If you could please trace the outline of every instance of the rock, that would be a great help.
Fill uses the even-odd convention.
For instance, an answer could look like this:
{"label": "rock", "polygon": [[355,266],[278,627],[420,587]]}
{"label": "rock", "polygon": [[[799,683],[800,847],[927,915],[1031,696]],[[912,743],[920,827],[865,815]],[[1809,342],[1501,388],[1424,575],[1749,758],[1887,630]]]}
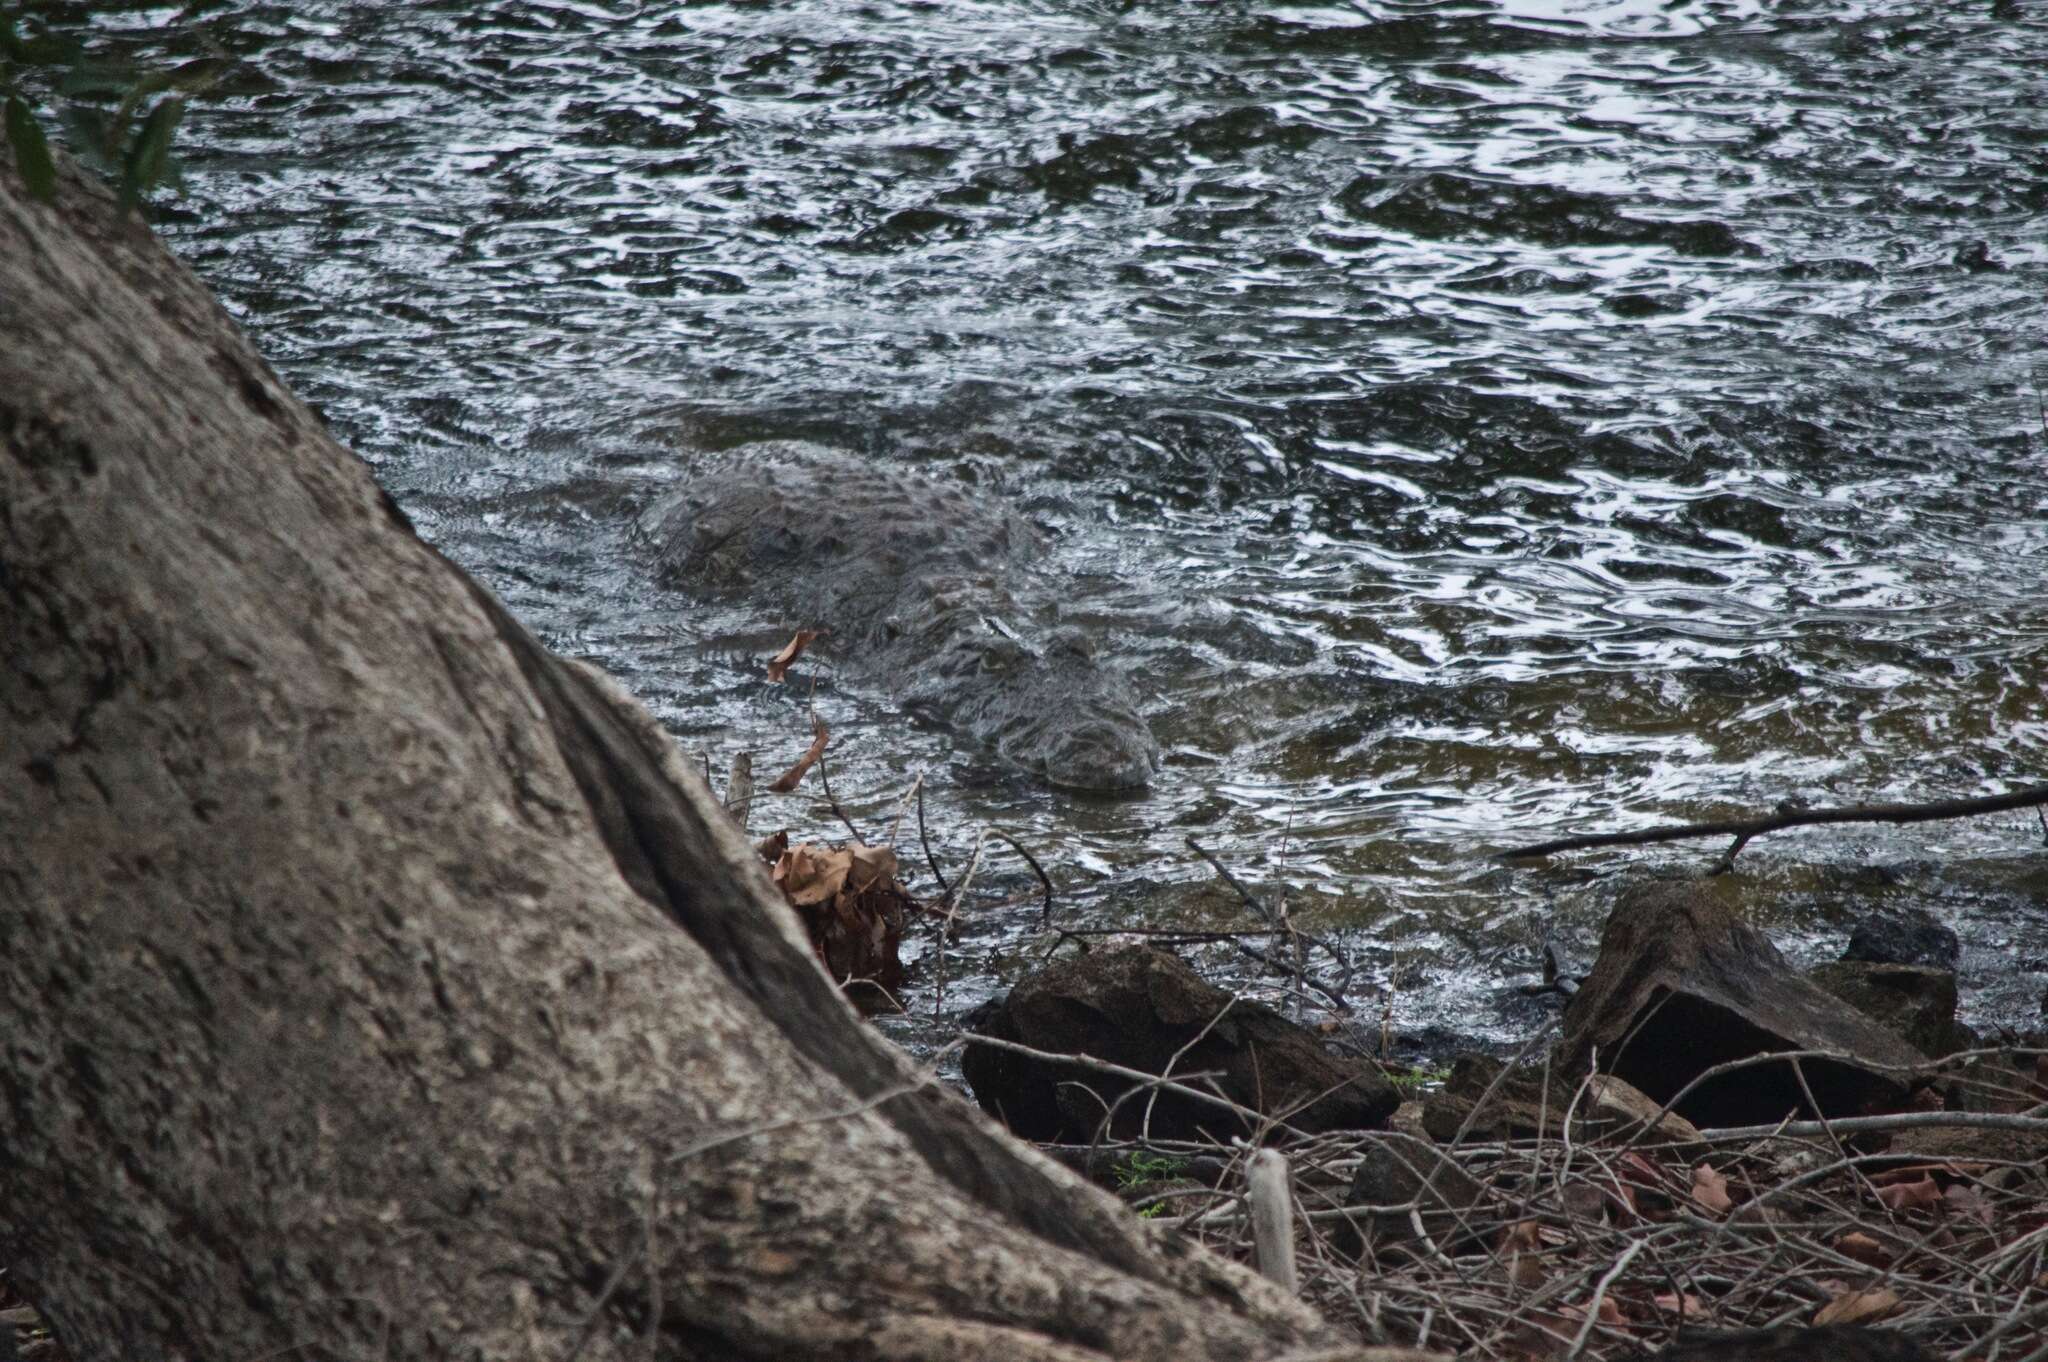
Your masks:
{"label": "rock", "polygon": [[1633,1354],[1631,1358],[1657,1362],[1936,1362],[1935,1355],[1910,1338],[1893,1331],[1853,1326],[1838,1325],[1813,1328],[1786,1327],[1684,1336],[1655,1355]]}
{"label": "rock", "polygon": [[[1429,1136],[1446,1144],[1458,1139],[1461,1128],[1468,1142],[1487,1142],[1559,1135],[1564,1115],[1578,1098],[1572,1121],[1575,1137],[1583,1139],[1653,1119],[1661,1107],[1629,1083],[1610,1075],[1599,1075],[1578,1095],[1578,1082],[1554,1082],[1546,1099],[1540,1070],[1522,1069],[1495,1083],[1505,1066],[1502,1061],[1483,1055],[1463,1055],[1456,1060],[1443,1089],[1423,1102],[1422,1123]],[[1699,1130],[1674,1113],[1664,1113],[1652,1139],[1683,1141],[1699,1139]]]}
{"label": "rock", "polygon": [[[1597,1052],[1598,1067],[1631,1083],[1661,1105],[1711,1066],[1768,1052],[1823,1049],[1850,1057],[1846,1060],[1805,1060],[1801,1066],[1821,1114],[1832,1117],[1900,1109],[1910,1096],[1910,1069],[1925,1062],[1917,1050],[1795,971],[1763,934],[1739,919],[1705,881],[1650,883],[1625,893],[1608,919],[1594,968],[1567,1008],[1553,1067],[1566,1077],[1589,1073]],[[1680,1114],[1701,1127],[1758,1124],[1811,1110],[1791,1063],[1756,1065],[1707,1081],[1676,1106]]]}
{"label": "rock", "polygon": [[1914,965],[1869,963],[1859,960],[1845,960],[1819,965],[1807,971],[1807,977],[1834,996],[1849,1004],[1928,1056],[1938,1057],[1974,1046],[1976,1034],[1956,1021],[1957,981],[1951,970]]}
{"label": "rock", "polygon": [[1443,1252],[1452,1253],[1473,1245],[1499,1227],[1501,1217],[1486,1210],[1487,1188],[1431,1142],[1389,1132],[1368,1140],[1344,1203],[1347,1208],[1398,1207],[1417,1202],[1414,1216],[1407,1210],[1364,1211],[1338,1228],[1334,1238],[1338,1250],[1356,1258],[1365,1248],[1405,1243],[1416,1238],[1418,1215],[1421,1229]]}
{"label": "rock", "polygon": [[[1314,1035],[1263,1004],[1240,1000],[1200,979],[1176,957],[1143,946],[1096,950],[1055,964],[1018,984],[1004,1001],[985,1005],[967,1018],[968,1031],[1054,1053],[1086,1055],[1147,1073],[1212,1074],[1222,1094],[1243,1107],[1280,1117],[1300,1132],[1380,1128],[1399,1103],[1398,1093],[1373,1065],[1328,1054]],[[962,1058],[962,1070],[980,1105],[1024,1138],[1039,1141],[1090,1141],[1113,1107],[1112,1135],[1135,1136],[1148,1124],[1151,1138],[1220,1138],[1250,1133],[1242,1121],[1224,1109],[1168,1091],[1140,1092],[1132,1080],[970,1043]]]}
{"label": "rock", "polygon": [[1955,971],[1961,953],[1957,934],[1927,912],[1913,907],[1873,913],[1857,922],[1841,960],[1883,964],[1924,966]]}
{"label": "rock", "polygon": [[2048,1060],[2039,1053],[2048,1047],[2048,1036],[2038,1034],[2005,1035],[2004,1042],[2010,1049],[1978,1055],[1972,1059],[1944,1067],[1940,1087],[1947,1111],[2016,1114],[2034,1108],[2048,1093]]}
{"label": "rock", "polygon": [[1593,1078],[1588,1087],[1587,1100],[1595,1114],[1603,1118],[1620,1122],[1625,1127],[1654,1122],[1652,1138],[1679,1143],[1696,1141],[1701,1138],[1699,1129],[1674,1111],[1663,1111],[1663,1105],[1624,1080],[1612,1075],[1601,1075]]}
{"label": "rock", "polygon": [[2005,1171],[2015,1174],[2009,1179],[1994,1173],[1988,1177],[2016,1184],[2031,1176],[2038,1182],[2048,1178],[2048,1135],[2029,1131],[1951,1127],[1931,1127],[1900,1131],[1893,1136],[1886,1152],[1905,1161],[1950,1161],[1966,1164],[1976,1162],[2007,1166]]}
{"label": "rock", "polygon": [[1390,1131],[1418,1139],[1431,1139],[1425,1124],[1425,1103],[1415,1100],[1404,1100],[1388,1119],[1387,1127]]}

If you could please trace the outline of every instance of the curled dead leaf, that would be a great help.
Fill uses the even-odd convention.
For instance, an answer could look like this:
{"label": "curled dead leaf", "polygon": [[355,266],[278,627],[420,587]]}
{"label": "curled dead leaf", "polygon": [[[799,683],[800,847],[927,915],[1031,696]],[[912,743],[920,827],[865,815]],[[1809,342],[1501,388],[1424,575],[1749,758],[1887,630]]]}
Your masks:
{"label": "curled dead leaf", "polygon": [[912,901],[896,879],[896,854],[888,847],[869,847],[857,842],[833,849],[808,843],[785,849],[777,858],[769,874],[801,921],[815,952],[831,975],[841,982],[851,1000],[867,1012],[901,1009],[892,996],[906,976],[898,951]]}
{"label": "curled dead leaf", "polygon": [[[1603,1295],[1600,1299],[1595,1319],[1596,1324],[1626,1329],[1630,1322],[1615,1298],[1610,1295]],[[1561,1311],[1566,1317],[1575,1321],[1584,1321],[1589,1307],[1588,1302],[1562,1305]]]}
{"label": "curled dead leaf", "polygon": [[769,682],[780,683],[785,679],[788,669],[817,638],[829,634],[830,630],[818,629],[799,629],[787,645],[766,663],[766,675]]}
{"label": "curled dead leaf", "polygon": [[1942,1192],[1932,1177],[1923,1176],[1919,1181],[1903,1182],[1875,1188],[1878,1198],[1883,1205],[1895,1211],[1922,1208],[1938,1204],[1942,1201]]}
{"label": "curled dead leaf", "polygon": [[1542,1248],[1541,1227],[1536,1220],[1524,1220],[1505,1227],[1501,1234],[1500,1248],[1508,1263],[1508,1276],[1513,1285],[1530,1290],[1542,1284],[1549,1275],[1539,1256]]}
{"label": "curled dead leaf", "polygon": [[1876,1321],[1888,1317],[1900,1308],[1901,1298],[1890,1290],[1878,1288],[1851,1292],[1834,1297],[1818,1310],[1812,1322],[1816,1327],[1834,1324],[1851,1325]]}
{"label": "curled dead leaf", "polygon": [[1726,1215],[1733,1207],[1733,1201],[1728,1191],[1727,1179],[1709,1164],[1703,1163],[1694,1168],[1691,1195],[1694,1202],[1711,1214]]}
{"label": "curled dead leaf", "polygon": [[1851,1232],[1843,1235],[1835,1241],[1834,1248],[1843,1255],[1869,1265],[1882,1268],[1890,1265],[1895,1256],[1872,1236],[1858,1232]]}

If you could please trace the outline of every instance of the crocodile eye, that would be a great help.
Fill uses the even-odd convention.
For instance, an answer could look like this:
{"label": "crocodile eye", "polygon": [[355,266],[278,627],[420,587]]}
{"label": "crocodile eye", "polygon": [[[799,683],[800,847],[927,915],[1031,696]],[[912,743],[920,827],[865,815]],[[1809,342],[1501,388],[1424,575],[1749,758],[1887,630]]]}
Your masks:
{"label": "crocodile eye", "polygon": [[1014,671],[1028,656],[1025,650],[1014,641],[1000,636],[985,640],[981,647],[980,666],[984,672],[999,675]]}
{"label": "crocodile eye", "polygon": [[1094,660],[1096,652],[1093,640],[1081,630],[1064,627],[1052,634],[1048,640],[1047,647],[1048,652],[1084,660]]}

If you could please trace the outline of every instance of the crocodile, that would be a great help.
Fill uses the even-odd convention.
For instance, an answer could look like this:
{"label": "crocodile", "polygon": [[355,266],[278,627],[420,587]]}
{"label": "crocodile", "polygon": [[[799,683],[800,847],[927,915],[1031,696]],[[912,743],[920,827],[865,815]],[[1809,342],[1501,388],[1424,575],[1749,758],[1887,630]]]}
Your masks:
{"label": "crocodile", "polygon": [[828,646],[854,679],[886,690],[909,709],[988,746],[1007,761],[1053,786],[1090,791],[1132,790],[1146,786],[1159,767],[1160,753],[1127,680],[1099,659],[1088,634],[1059,622],[1063,579],[1047,565],[1043,534],[998,499],[958,482],[901,469],[838,449],[793,440],[748,444],[702,461],[642,513],[638,524],[663,582],[693,595],[746,601],[784,626],[829,629]]}

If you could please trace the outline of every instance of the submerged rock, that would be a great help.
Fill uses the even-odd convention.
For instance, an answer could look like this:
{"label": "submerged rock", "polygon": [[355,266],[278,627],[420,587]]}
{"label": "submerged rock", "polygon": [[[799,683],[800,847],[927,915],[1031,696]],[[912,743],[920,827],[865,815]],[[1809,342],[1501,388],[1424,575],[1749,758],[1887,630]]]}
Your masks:
{"label": "submerged rock", "polygon": [[[1174,956],[1142,946],[1096,950],[1065,960],[1019,983],[1004,1000],[985,1005],[965,1019],[968,1031],[1054,1053],[1084,1055],[1151,1074],[1214,1075],[1204,1082],[1241,1107],[1274,1116],[1300,1132],[1379,1128],[1399,1103],[1398,1093],[1376,1068],[1360,1060],[1331,1056],[1312,1033],[1263,1004],[1239,999],[1202,980]],[[1152,1138],[1221,1138],[1249,1133],[1244,1122],[1225,1109],[1165,1090],[1146,1091],[1134,1080],[972,1044],[971,1038],[962,1060],[962,1070],[979,1104],[1023,1137],[1041,1142],[1093,1140],[1107,1116],[1112,1135],[1129,1137],[1148,1129]]]}
{"label": "submerged rock", "polygon": [[1594,1066],[1625,1079],[1660,1104],[1716,1064],[1772,1052],[1819,1049],[1847,1056],[1845,1060],[1809,1059],[1800,1062],[1811,1103],[1791,1063],[1761,1063],[1709,1080],[1677,1103],[1676,1111],[1703,1128],[1777,1121],[1789,1112],[1837,1117],[1898,1108],[1908,1099],[1913,1069],[1925,1061],[1919,1051],[1793,969],[1764,935],[1744,922],[1701,881],[1647,884],[1624,895],[1608,919],[1595,966],[1566,1010],[1557,1066],[1567,1074],[1583,1074]]}
{"label": "submerged rock", "polygon": [[1896,965],[1924,966],[1954,971],[1960,959],[1960,945],[1956,933],[1923,909],[1899,908],[1872,913],[1856,924],[1841,960]]}

